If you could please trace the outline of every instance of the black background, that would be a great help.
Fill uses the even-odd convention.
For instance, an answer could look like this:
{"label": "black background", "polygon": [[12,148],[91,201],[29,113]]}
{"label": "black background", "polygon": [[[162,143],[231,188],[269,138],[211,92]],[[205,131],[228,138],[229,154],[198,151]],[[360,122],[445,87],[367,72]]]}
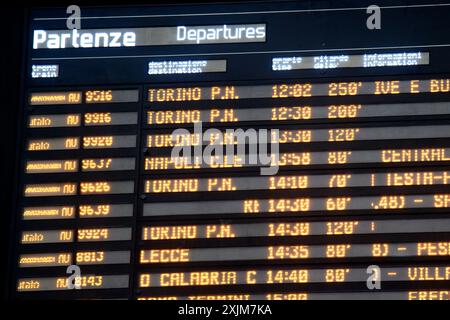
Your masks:
{"label": "black background", "polygon": [[[1,166],[2,170],[0,178],[2,187],[0,208],[2,217],[2,224],[1,240],[4,247],[2,251],[2,263],[6,268],[9,264],[8,259],[11,248],[14,244],[9,242],[13,228],[12,223],[12,212],[11,207],[14,202],[13,193],[16,172],[15,167],[17,161],[15,157],[18,138],[17,125],[20,121],[19,116],[19,104],[21,82],[23,78],[22,61],[23,38],[26,12],[30,6],[65,6],[66,2],[46,2],[25,3],[19,6],[6,8],[2,8],[1,28],[2,32],[1,53],[1,92],[2,96],[0,105],[1,111],[0,125],[2,133],[1,137]],[[2,298],[8,298],[8,290],[11,279],[8,272],[2,272]],[[66,4],[91,5],[114,4],[110,1],[100,1],[96,2],[79,1]],[[411,4],[419,1],[377,1],[376,4]],[[327,5],[334,2],[342,3],[346,1],[318,1]],[[160,4],[174,3],[180,3],[173,1],[165,1]],[[182,1],[187,2],[210,2],[208,1]],[[319,2],[317,1],[300,1],[306,3]],[[127,4],[134,3],[127,0]],[[147,0],[144,4],[151,4]],[[429,1],[436,3],[441,1]]]}
{"label": "black background", "polygon": [[[21,71],[21,52],[23,39],[22,39],[25,17],[25,7],[11,7],[2,9],[3,20],[1,18],[1,30],[4,30],[4,40],[1,51],[1,95],[2,105],[1,118],[2,125],[0,126],[1,130],[1,183],[1,222],[2,266],[6,269],[9,265],[9,253],[12,245],[9,241],[12,230],[12,213],[14,173],[17,136],[17,129],[20,91]],[[2,282],[1,289],[3,298],[7,298],[7,290],[10,279],[8,275],[9,271],[3,271],[1,277]]]}

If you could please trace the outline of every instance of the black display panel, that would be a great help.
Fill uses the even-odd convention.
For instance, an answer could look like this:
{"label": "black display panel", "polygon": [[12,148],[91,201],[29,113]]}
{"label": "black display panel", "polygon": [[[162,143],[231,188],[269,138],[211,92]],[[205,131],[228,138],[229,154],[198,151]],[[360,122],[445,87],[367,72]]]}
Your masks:
{"label": "black display panel", "polygon": [[245,300],[371,299],[450,300],[450,46],[448,42],[450,5],[444,1],[384,1],[376,7],[365,1],[290,1],[248,3],[142,6],[81,7],[81,27],[68,29],[66,8],[35,8],[28,13],[19,132],[17,183],[13,215],[14,224],[10,295],[16,299]]}

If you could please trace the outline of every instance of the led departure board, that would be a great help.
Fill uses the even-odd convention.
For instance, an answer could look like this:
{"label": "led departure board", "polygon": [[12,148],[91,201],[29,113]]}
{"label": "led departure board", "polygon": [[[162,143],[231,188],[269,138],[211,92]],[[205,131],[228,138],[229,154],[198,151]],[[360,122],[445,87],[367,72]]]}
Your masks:
{"label": "led departure board", "polygon": [[378,5],[364,1],[299,1],[143,6],[80,7],[71,13],[64,8],[35,8],[29,12],[25,38],[24,63],[15,194],[10,294],[17,299],[243,300],[385,299],[416,300],[450,300],[450,43],[450,3],[435,1],[382,2]]}

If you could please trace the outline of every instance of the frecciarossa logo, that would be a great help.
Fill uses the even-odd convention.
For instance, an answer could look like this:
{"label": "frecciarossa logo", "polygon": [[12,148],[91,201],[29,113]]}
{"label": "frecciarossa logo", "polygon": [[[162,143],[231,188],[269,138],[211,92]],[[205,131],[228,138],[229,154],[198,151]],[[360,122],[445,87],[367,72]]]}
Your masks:
{"label": "frecciarossa logo", "polygon": [[262,42],[266,41],[266,24],[241,24],[239,25],[190,26],[163,27],[114,29],[83,29],[61,30],[34,30],[33,35],[33,49],[51,49],[82,48],[133,47],[137,46],[206,44],[235,43]]}

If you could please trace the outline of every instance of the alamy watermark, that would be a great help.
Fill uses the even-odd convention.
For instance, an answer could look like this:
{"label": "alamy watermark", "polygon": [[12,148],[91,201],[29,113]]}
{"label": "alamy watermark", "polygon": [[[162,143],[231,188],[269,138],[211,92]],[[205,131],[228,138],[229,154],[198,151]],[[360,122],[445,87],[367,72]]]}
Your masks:
{"label": "alamy watermark", "polygon": [[279,167],[279,129],[273,129],[227,129],[223,131],[215,128],[210,128],[204,131],[201,121],[194,124],[194,132],[181,128],[173,131],[171,137],[174,146],[171,153],[171,158],[173,162],[177,164],[196,165],[204,165],[211,166],[222,165],[259,166],[261,175],[274,175],[278,173]]}
{"label": "alamy watermark", "polygon": [[366,285],[369,290],[380,290],[381,288],[381,268],[377,265],[371,265],[367,267],[366,272],[369,275],[366,281]]}
{"label": "alamy watermark", "polygon": [[81,269],[79,266],[75,265],[71,265],[67,267],[66,272],[66,273],[70,275],[67,277],[67,288],[70,289],[81,289]]}

